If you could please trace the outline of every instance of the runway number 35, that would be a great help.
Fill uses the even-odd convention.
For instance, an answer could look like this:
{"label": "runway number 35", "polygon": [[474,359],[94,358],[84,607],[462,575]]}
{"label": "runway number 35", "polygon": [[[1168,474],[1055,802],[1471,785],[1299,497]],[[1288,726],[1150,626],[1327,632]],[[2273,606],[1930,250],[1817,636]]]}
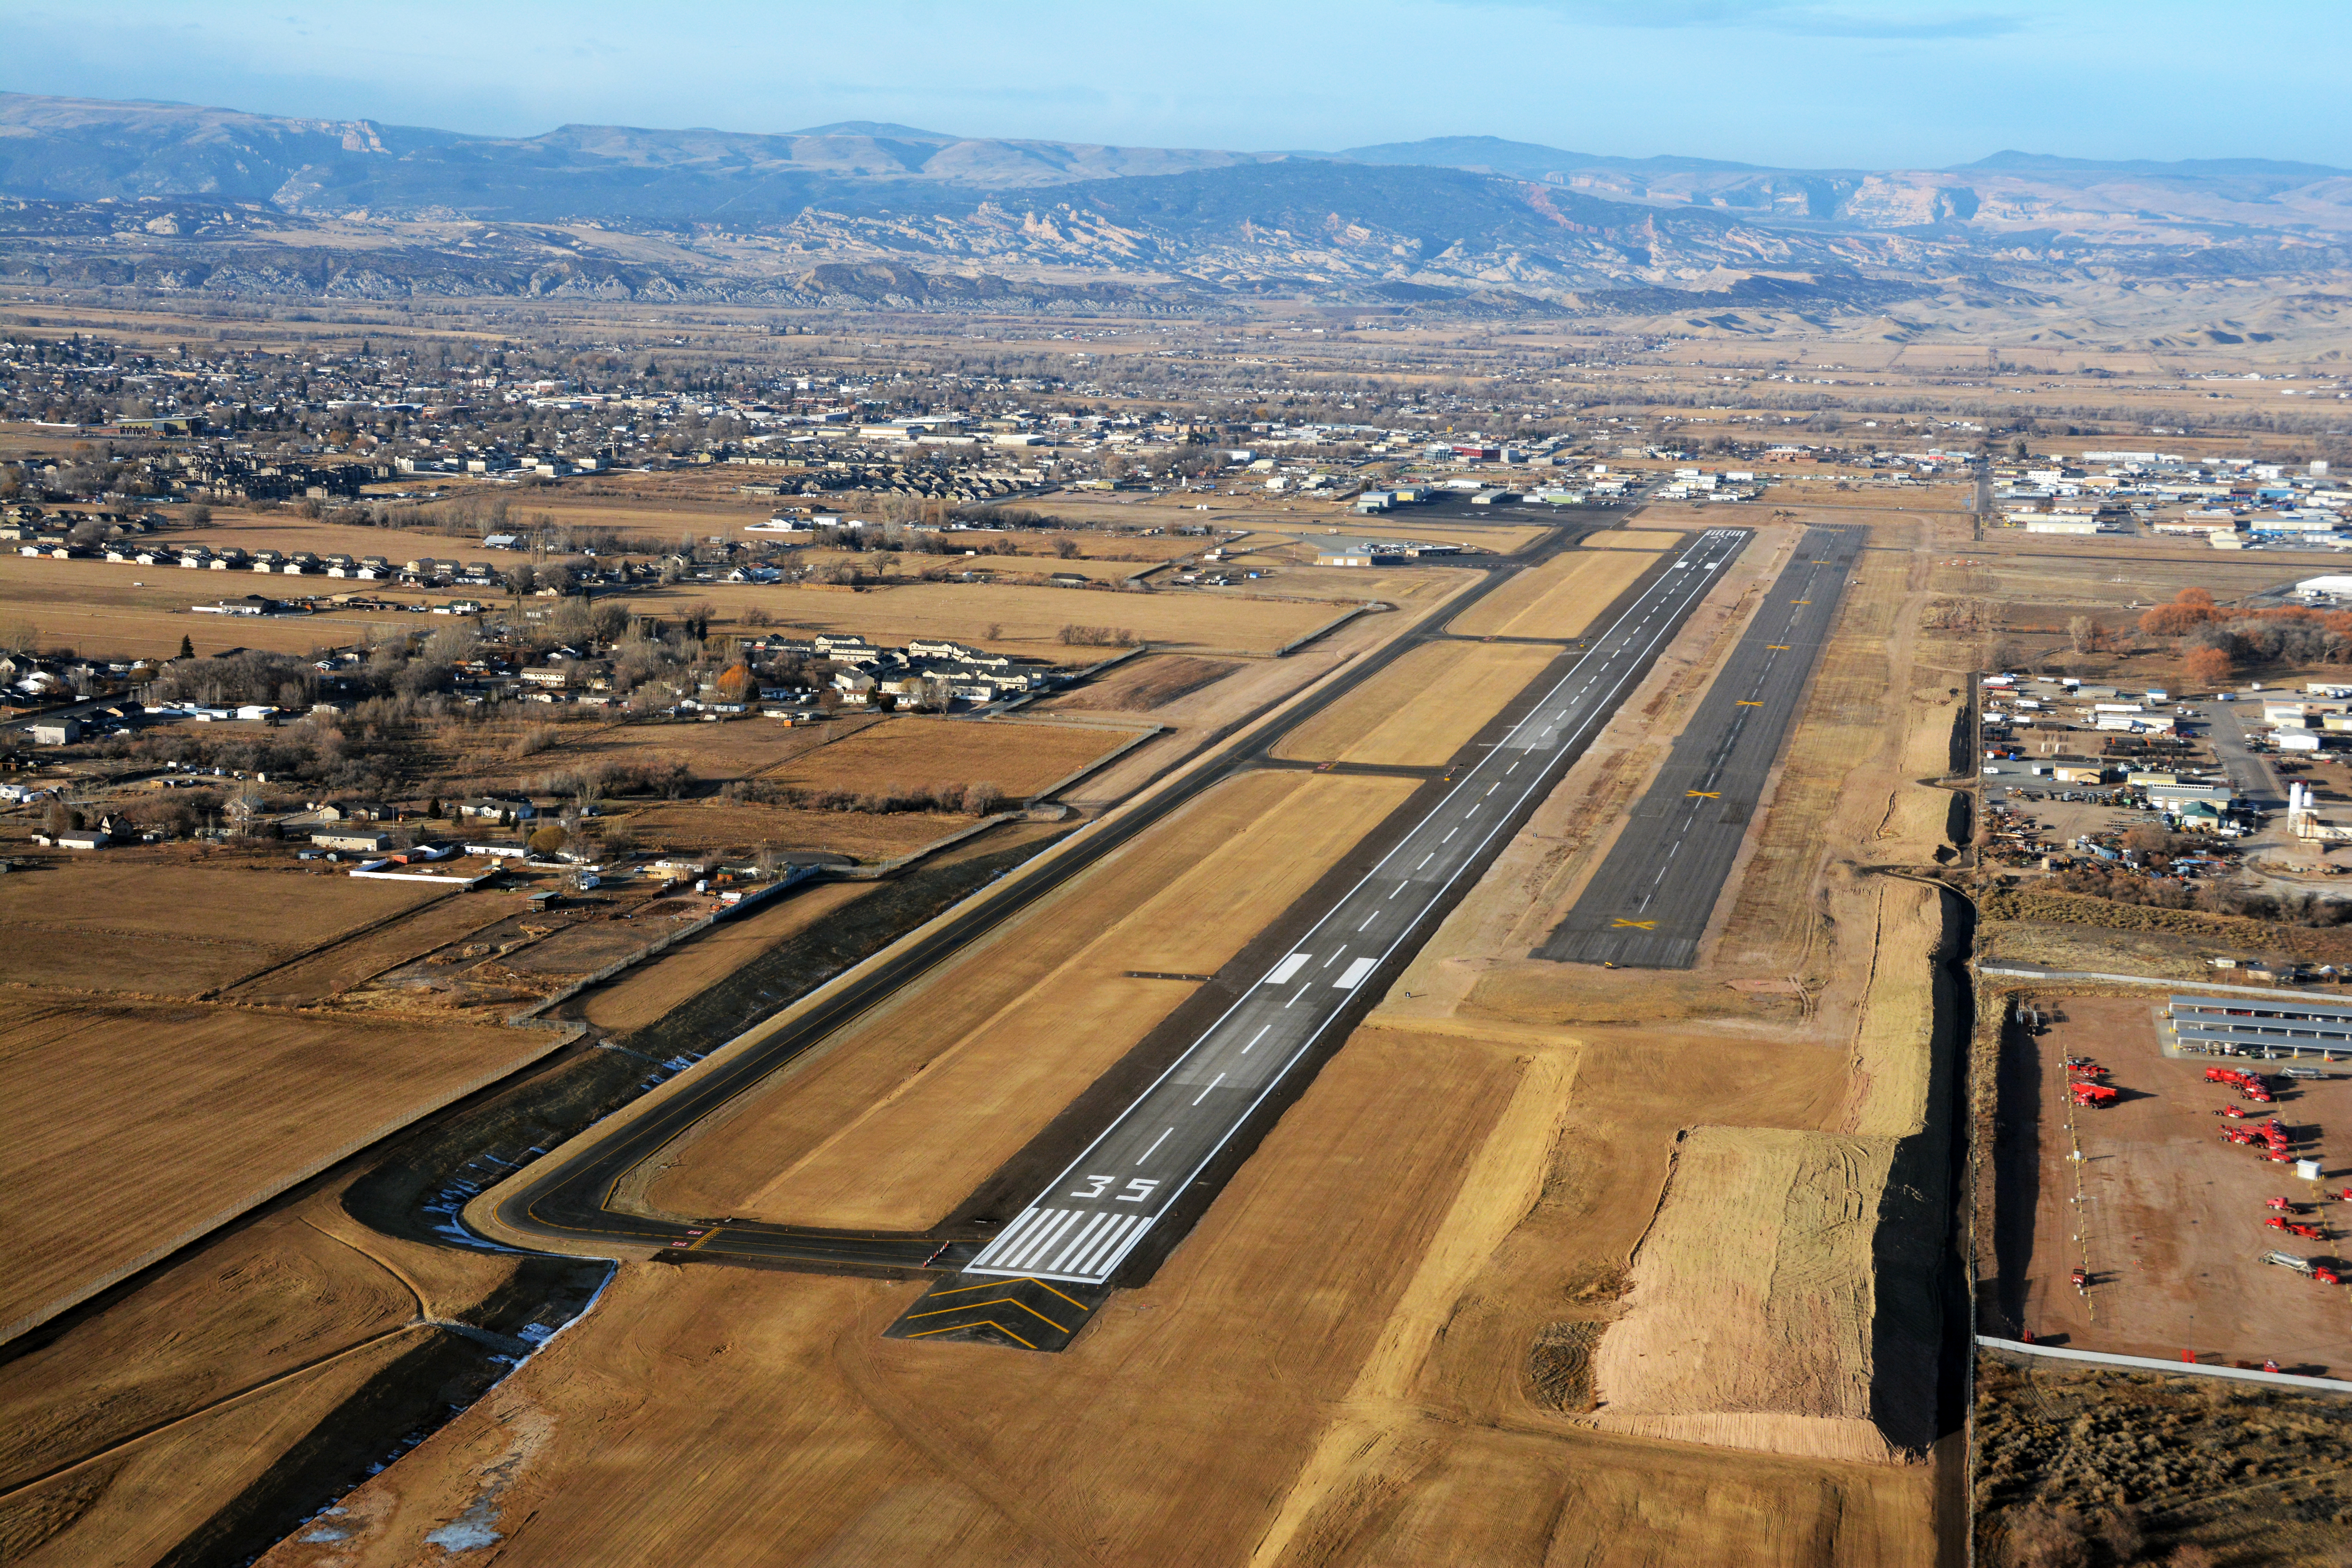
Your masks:
{"label": "runway number 35", "polygon": [[[1117,1194],[1113,1201],[1142,1203],[1160,1184],[1157,1180],[1138,1178],[1126,1183],[1126,1191]],[[1074,1191],[1068,1195],[1081,1199],[1100,1198],[1117,1179],[1111,1176],[1090,1174],[1082,1178],[1091,1184],[1088,1189]]]}

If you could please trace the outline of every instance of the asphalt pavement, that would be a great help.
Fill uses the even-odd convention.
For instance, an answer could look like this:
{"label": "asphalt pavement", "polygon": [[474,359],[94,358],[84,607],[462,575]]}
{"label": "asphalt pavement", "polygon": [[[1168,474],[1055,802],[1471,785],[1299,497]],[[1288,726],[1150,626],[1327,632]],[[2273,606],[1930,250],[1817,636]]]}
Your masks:
{"label": "asphalt pavement", "polygon": [[[1751,535],[1745,529],[1717,528],[1698,536],[1484,755],[1460,771],[1425,815],[1191,1046],[963,1268],[964,1276],[1023,1276],[1096,1288],[1105,1284],[1342,1016],[1354,1016],[1402,969],[1436,925],[1458,886],[1490,864],[1512,832],[1627,695]],[[1813,531],[1846,541],[1845,564],[1859,531]]]}
{"label": "asphalt pavement", "polygon": [[1546,959],[1652,968],[1688,968],[1741,846],[1747,827],[1831,626],[1865,533],[1856,527],[1809,529],[1616,841],[1570,912],[1536,955]]}

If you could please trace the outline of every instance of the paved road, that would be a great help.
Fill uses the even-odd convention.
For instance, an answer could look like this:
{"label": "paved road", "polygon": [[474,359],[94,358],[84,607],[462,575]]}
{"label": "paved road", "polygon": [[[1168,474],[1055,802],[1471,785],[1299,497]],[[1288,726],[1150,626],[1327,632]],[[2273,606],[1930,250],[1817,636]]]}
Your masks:
{"label": "paved road", "polygon": [[1700,534],[1486,756],[1468,767],[1426,815],[1255,984],[964,1268],[965,1275],[1015,1275],[1095,1286],[1104,1285],[1337,1019],[1380,987],[1412,955],[1454,885],[1493,861],[1523,809],[1530,808],[1608,718],[1751,535],[1727,527]]}
{"label": "paved road", "polygon": [[1687,968],[1737,857],[1749,820],[1830,628],[1864,534],[1859,528],[1810,528],[1644,796],[1575,905],[1537,955],[1547,959],[1654,968]]}

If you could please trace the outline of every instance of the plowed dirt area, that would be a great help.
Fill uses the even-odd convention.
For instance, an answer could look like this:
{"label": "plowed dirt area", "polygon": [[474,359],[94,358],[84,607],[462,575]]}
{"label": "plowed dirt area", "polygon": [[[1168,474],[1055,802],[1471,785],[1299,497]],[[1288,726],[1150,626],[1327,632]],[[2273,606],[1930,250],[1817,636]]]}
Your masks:
{"label": "plowed dirt area", "polygon": [[1442,641],[1418,647],[1299,727],[1275,747],[1272,754],[1286,759],[1383,764],[1433,765],[1444,763],[1558,655],[1552,647]]}
{"label": "plowed dirt area", "polygon": [[1232,780],[968,950],[964,955],[804,1056],[663,1157],[667,1168],[649,1185],[649,1203],[688,1216],[728,1214],[828,1226],[920,1229],[938,1222],[1192,993],[1193,982],[1129,978],[1129,973],[1211,974],[1410,792],[1411,781],[1268,772]]}
{"label": "plowed dirt area", "polygon": [[38,1107],[0,1142],[0,1184],[11,1194],[0,1222],[0,1325],[14,1332],[337,1156],[548,1050],[557,1038],[549,1032],[325,1018],[207,1005],[152,1005],[22,992],[0,1000],[0,1098],[19,1108]]}
{"label": "plowed dirt area", "polygon": [[1659,556],[1628,549],[1589,552],[1567,552],[1542,565],[1524,572],[1456,616],[1449,629],[1459,637],[1496,636],[1564,640],[1580,637],[1620,595],[1632,586]]}
{"label": "plowed dirt area", "polygon": [[233,852],[198,858],[183,850],[154,848],[47,858],[0,879],[0,983],[168,996],[198,995],[332,942],[357,929],[447,895],[426,887],[289,868],[281,858],[268,868],[242,864]]}
{"label": "plowed dirt area", "polygon": [[[2039,1005],[2058,1016],[2038,1037],[2011,1029],[2004,1043],[2000,1151],[2003,1192],[2032,1198],[2030,1237],[2003,1236],[2003,1299],[2037,1341],[2169,1360],[2192,1352],[2210,1361],[2276,1362],[2287,1371],[2340,1378],[2352,1369],[2352,1322],[2337,1292],[2259,1260],[2265,1250],[2325,1259],[2352,1254],[2352,1205],[2336,1200],[2342,1161],[2322,1159],[2331,1181],[2309,1184],[2252,1148],[2221,1142],[2221,1129],[2254,1126],[2273,1114],[2295,1134],[2298,1153],[2323,1153],[2325,1134],[2352,1122],[2352,1075],[2282,1086],[2275,1104],[2261,1107],[2203,1078],[2211,1058],[2163,1057],[2156,1016],[2163,994],[2151,988],[2140,996],[2041,995]],[[2064,1060],[2074,1055],[2105,1065],[2120,1096],[2105,1110],[2072,1106]],[[2267,1226],[2273,1217],[2316,1227],[2317,1240]],[[2090,1289],[2078,1292],[2069,1276],[2079,1266],[2090,1271]],[[2288,1212],[2265,1206],[2272,1196],[2290,1200]],[[2226,1106],[2244,1112],[2243,1121],[2217,1115]]]}

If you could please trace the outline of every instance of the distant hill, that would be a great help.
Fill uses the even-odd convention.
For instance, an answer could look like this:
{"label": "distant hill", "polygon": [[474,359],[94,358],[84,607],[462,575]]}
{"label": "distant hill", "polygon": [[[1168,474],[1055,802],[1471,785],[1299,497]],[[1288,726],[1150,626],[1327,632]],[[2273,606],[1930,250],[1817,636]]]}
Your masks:
{"label": "distant hill", "polygon": [[1988,171],[2030,174],[2079,173],[2084,174],[2123,173],[2189,179],[2230,178],[2247,175],[2270,175],[2312,179],[2352,174],[2352,170],[2310,163],[2258,159],[2186,160],[2168,163],[2145,160],[2101,162],[2011,151],[1998,153],[1952,170],[1955,174]]}
{"label": "distant hill", "polygon": [[[1948,170],[1783,170],[1693,157],[1610,157],[1487,136],[1449,136],[1312,153],[1149,148],[958,135],[889,122],[847,121],[778,133],[571,124],[527,138],[260,114],[213,107],[0,94],[0,272],[20,281],[394,298],[431,292],[971,304],[1079,299],[1199,303],[1258,292],[1487,310],[1703,310],[1730,321],[1739,309],[1860,310],[1938,289],[1997,305],[2101,269],[2116,279],[2352,274],[2352,174],[2321,165],[2252,159],[2102,163],[2010,151]],[[624,236],[698,237],[716,231],[772,237],[765,246],[645,247]]]}
{"label": "distant hill", "polygon": [[1680,157],[1625,158],[1581,153],[1487,136],[1449,136],[1400,143],[1387,143],[1345,150],[1338,157],[1359,163],[1479,169],[1531,179],[1578,168],[1649,169],[1663,172],[1759,172],[1755,165]]}

